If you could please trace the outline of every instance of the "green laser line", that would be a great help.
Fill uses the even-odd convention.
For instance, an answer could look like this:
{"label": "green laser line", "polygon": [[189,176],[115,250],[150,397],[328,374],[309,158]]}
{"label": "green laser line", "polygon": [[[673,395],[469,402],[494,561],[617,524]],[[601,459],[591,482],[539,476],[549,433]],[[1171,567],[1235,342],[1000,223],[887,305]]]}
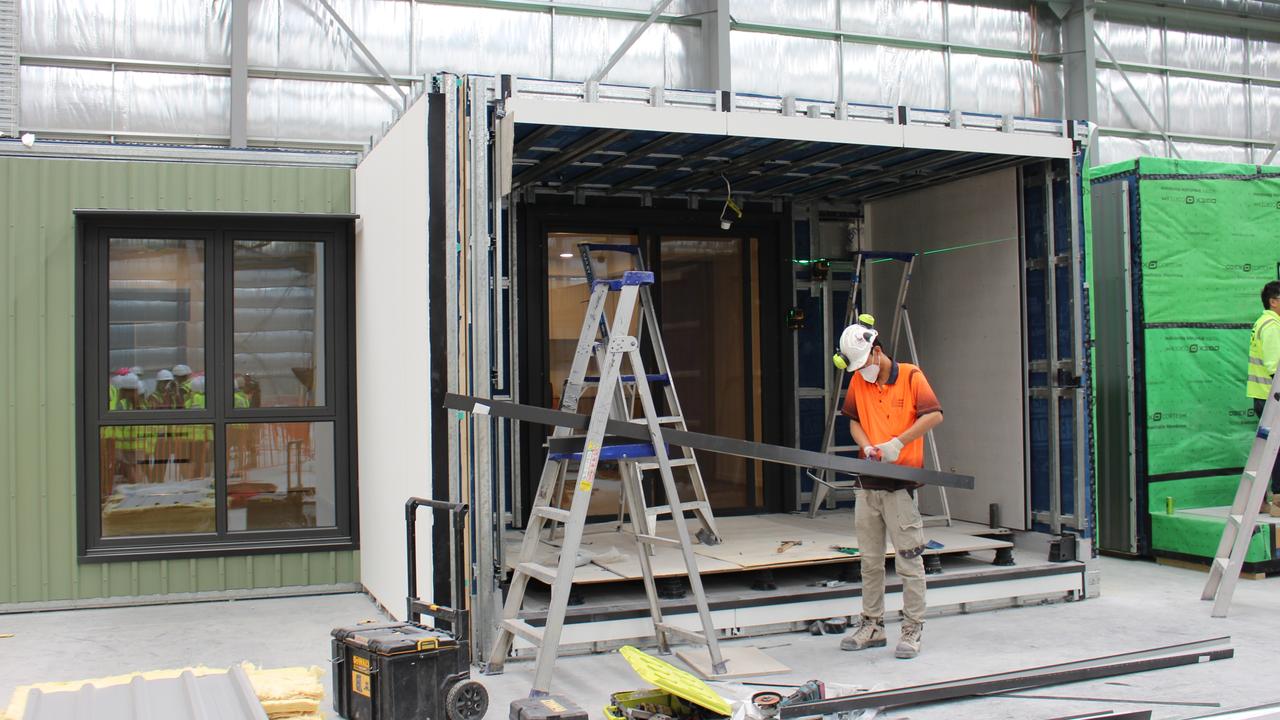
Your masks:
{"label": "green laser line", "polygon": [[[1019,239],[1015,236],[982,241],[924,251],[916,252],[915,256],[926,256],[952,252],[966,249],[1002,243]],[[822,262],[827,262],[833,267],[837,265],[852,267],[855,261],[849,260],[829,260],[821,257],[820,259],[793,259],[793,264],[804,265],[810,265]],[[870,265],[896,261],[891,258],[882,258],[870,261],[865,264]]]}

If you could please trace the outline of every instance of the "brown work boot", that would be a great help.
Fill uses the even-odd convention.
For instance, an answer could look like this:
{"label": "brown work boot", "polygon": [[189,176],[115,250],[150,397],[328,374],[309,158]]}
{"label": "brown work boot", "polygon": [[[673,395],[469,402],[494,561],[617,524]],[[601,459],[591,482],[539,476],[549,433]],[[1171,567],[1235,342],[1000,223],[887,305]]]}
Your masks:
{"label": "brown work boot", "polygon": [[887,643],[883,620],[879,618],[871,618],[862,616],[854,630],[843,637],[840,644],[841,649],[847,651],[856,651],[876,647],[885,647]]}
{"label": "brown work boot", "polygon": [[895,657],[899,659],[908,659],[915,658],[919,653],[921,647],[923,627],[922,623],[903,622],[900,639],[895,651]]}

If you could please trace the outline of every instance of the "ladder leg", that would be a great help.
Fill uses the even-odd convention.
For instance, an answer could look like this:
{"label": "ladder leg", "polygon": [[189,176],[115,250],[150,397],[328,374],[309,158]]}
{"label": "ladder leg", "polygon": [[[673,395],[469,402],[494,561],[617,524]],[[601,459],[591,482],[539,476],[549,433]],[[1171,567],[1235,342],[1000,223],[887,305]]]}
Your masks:
{"label": "ladder leg", "polygon": [[[713,674],[722,674],[726,671],[696,560],[692,547],[692,543],[681,506],[669,459],[657,420],[657,413],[651,396],[646,385],[638,383],[639,394],[648,422],[649,432],[660,468],[660,473],[669,504],[672,508],[672,515],[692,591],[694,596],[711,662]],[[637,374],[643,372],[642,358],[637,347],[633,344],[628,351],[630,365]]]}
{"label": "ladder leg", "polygon": [[[632,512],[632,531],[635,538],[644,587],[649,605],[660,653],[667,655],[670,651],[670,643],[667,631],[663,628],[662,613],[650,555],[653,549],[649,543],[643,541],[642,537],[656,534],[650,529],[643,529],[636,521],[636,517],[645,517],[645,512]],[[624,478],[624,489],[629,507],[643,510],[646,506],[642,498],[642,491],[637,474]]]}

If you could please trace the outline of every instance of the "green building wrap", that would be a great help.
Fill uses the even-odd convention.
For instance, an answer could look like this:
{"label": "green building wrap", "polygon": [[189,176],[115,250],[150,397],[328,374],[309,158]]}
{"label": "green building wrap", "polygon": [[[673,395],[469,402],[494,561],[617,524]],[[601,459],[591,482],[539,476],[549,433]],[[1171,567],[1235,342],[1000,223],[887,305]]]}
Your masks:
{"label": "green building wrap", "polygon": [[[1131,217],[1138,220],[1131,239],[1136,306],[1135,377],[1140,455],[1138,485],[1150,518],[1149,546],[1153,552],[1212,558],[1225,521],[1186,510],[1231,504],[1258,422],[1244,388],[1250,329],[1260,311],[1259,292],[1266,282],[1280,278],[1280,169],[1257,166],[1148,158],[1095,168],[1089,175],[1093,183],[1116,181],[1131,182]],[[1272,533],[1265,528],[1252,541],[1247,562],[1273,560]]]}

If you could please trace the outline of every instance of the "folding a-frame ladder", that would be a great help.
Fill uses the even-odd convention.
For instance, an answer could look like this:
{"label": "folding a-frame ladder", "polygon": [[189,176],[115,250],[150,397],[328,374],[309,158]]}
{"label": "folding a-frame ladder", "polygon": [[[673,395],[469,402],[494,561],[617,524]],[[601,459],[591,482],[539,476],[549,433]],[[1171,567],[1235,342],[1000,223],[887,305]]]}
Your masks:
{"label": "folding a-frame ladder", "polygon": [[[869,264],[886,261],[900,263],[903,269],[896,298],[889,342],[884,344],[891,356],[895,356],[901,331],[905,329],[905,335],[911,360],[915,365],[919,362],[911,326],[907,302],[907,295],[917,254],[908,252],[855,251],[853,272],[842,328],[854,323],[857,317],[856,304],[863,274]],[[835,430],[849,384],[845,380],[856,368],[837,375],[827,398],[827,415],[822,442],[823,452],[831,454],[861,450],[857,446],[835,441]],[[820,473],[808,472],[815,485],[809,499],[810,516],[814,518],[830,492],[850,492],[860,486],[856,479],[838,479],[831,470],[824,470]],[[951,525],[951,520],[945,488],[939,487],[942,515],[925,517],[925,525]],[[925,439],[933,469],[941,469],[935,442],[931,430]]]}
{"label": "folding a-frame ladder", "polygon": [[1258,510],[1265,496],[1280,448],[1280,373],[1277,373],[1272,383],[1252,446],[1210,570],[1210,575],[1202,594],[1202,600],[1213,600],[1212,617],[1226,617],[1257,522]]}
{"label": "folding a-frame ladder", "polygon": [[[592,280],[591,293],[569,377],[566,382],[561,408],[574,412],[586,386],[594,381],[598,388],[586,436],[574,436],[570,428],[556,426],[548,442],[549,453],[534,501],[504,609],[504,616],[485,672],[500,673],[516,635],[538,648],[532,696],[548,693],[562,633],[579,547],[582,540],[598,466],[600,461],[619,460],[619,466],[636,466],[622,472],[622,489],[630,516],[646,593],[660,650],[667,653],[671,636],[707,646],[714,675],[725,671],[684,513],[695,512],[707,533],[712,514],[702,492],[696,502],[681,503],[673,472],[673,459],[660,435],[664,422],[684,427],[682,416],[659,416],[649,384],[670,382],[662,352],[658,352],[661,374],[646,374],[637,337],[628,334],[638,301],[646,300],[654,276],[650,271],[626,271],[620,280]],[[655,546],[679,547],[703,631],[694,632],[664,621],[649,552]],[[641,417],[625,419],[648,427],[649,443],[606,436],[606,423],[617,418],[615,405],[622,397],[620,386],[631,385],[641,407]],[[658,470],[676,535],[674,539],[657,535],[654,510],[647,507],[641,482],[641,466]],[[543,628],[535,627],[518,618],[531,577],[551,586],[551,601]],[[542,530],[554,522],[565,526],[558,562],[555,568],[535,562]],[[576,466],[569,509],[560,508],[556,491],[572,465]],[[603,331],[606,297],[617,292],[618,302],[611,325]],[[651,309],[644,307],[652,339],[659,336]],[[593,356],[599,364],[600,376],[591,379],[585,374]],[[672,392],[668,394],[670,407],[679,408]]]}

